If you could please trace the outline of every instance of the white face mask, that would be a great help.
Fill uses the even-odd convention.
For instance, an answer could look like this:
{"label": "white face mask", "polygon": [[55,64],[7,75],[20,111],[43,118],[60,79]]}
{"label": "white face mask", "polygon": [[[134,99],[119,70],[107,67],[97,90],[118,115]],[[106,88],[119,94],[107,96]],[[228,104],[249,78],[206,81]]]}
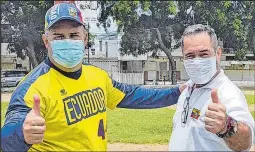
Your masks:
{"label": "white face mask", "polygon": [[209,58],[200,58],[190,59],[184,60],[184,65],[187,73],[191,80],[196,84],[204,84],[208,82],[214,75],[217,71],[216,64],[216,56]]}

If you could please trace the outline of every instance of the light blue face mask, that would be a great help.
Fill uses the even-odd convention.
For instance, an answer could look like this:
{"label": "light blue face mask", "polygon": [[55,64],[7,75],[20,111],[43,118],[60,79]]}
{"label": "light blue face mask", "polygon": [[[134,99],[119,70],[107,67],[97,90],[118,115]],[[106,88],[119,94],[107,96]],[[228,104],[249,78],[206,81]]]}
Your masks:
{"label": "light blue face mask", "polygon": [[84,50],[85,50],[84,40],[76,40],[66,39],[64,40],[55,40],[51,41],[52,53],[52,58],[59,64],[67,68],[72,68],[79,64],[82,60],[85,54]]}

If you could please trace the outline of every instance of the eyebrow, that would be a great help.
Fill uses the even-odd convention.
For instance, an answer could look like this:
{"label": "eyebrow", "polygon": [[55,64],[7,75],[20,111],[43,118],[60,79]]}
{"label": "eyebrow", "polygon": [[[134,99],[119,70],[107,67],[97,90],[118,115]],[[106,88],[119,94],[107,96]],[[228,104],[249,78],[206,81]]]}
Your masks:
{"label": "eyebrow", "polygon": [[189,53],[185,54],[185,56],[192,55],[194,55],[192,53]]}
{"label": "eyebrow", "polygon": [[206,49],[204,49],[202,50],[198,52],[208,52],[210,50]]}
{"label": "eyebrow", "polygon": [[[61,36],[65,34],[57,33],[52,34],[55,36]],[[79,33],[80,32],[76,32],[72,33],[69,34],[73,35],[78,35]]]}
{"label": "eyebrow", "polygon": [[52,34],[58,36],[60,36],[64,34],[56,33]]}
{"label": "eyebrow", "polygon": [[76,34],[79,34],[79,32],[70,33],[73,35]]}

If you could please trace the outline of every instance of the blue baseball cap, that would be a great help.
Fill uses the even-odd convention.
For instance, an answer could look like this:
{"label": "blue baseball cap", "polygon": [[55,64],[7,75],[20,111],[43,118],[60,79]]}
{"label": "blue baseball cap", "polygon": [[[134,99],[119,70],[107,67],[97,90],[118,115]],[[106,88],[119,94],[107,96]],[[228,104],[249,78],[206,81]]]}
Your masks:
{"label": "blue baseball cap", "polygon": [[74,3],[58,3],[50,8],[47,12],[45,16],[45,30],[49,29],[51,26],[59,21],[64,20],[72,20],[77,22],[81,24],[82,25],[84,25],[82,17],[81,12],[75,5]]}

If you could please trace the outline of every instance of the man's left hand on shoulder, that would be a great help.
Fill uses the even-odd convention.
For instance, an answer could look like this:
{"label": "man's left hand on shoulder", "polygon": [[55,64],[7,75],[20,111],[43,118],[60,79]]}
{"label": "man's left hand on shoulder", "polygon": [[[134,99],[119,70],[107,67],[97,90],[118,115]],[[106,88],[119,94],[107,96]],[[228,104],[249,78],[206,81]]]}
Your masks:
{"label": "man's left hand on shoulder", "polygon": [[181,84],[179,87],[179,90],[182,94],[182,92],[187,86],[187,84],[183,83],[185,84]]}
{"label": "man's left hand on shoulder", "polygon": [[226,121],[227,117],[226,112],[226,108],[220,101],[217,94],[217,90],[215,89],[214,88],[211,92],[212,103],[208,105],[208,108],[205,114],[205,129],[210,132],[213,133],[218,133],[222,134],[222,133],[226,132]]}

